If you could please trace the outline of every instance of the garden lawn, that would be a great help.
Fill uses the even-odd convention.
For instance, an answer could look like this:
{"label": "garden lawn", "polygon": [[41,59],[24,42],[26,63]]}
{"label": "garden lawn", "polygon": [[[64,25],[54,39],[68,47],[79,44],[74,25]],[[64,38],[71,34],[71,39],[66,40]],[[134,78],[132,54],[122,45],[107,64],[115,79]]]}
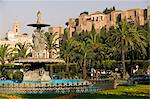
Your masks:
{"label": "garden lawn", "polygon": [[125,96],[144,96],[149,97],[150,95],[150,85],[138,85],[134,86],[117,86],[117,89],[113,90],[105,90],[96,92],[97,94],[106,95],[110,95]]}
{"label": "garden lawn", "polygon": [[120,98],[129,99],[150,99],[150,85],[138,85],[134,86],[117,86],[117,89],[111,90],[107,90],[99,91],[95,93],[87,94],[81,94],[73,98],[74,99],[122,99]]}

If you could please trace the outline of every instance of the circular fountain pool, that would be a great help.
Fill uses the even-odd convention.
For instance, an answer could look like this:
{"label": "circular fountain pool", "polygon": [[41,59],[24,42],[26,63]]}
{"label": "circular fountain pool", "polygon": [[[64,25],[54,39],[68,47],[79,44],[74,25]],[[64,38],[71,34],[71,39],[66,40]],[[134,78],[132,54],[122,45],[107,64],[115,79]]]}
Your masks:
{"label": "circular fountain pool", "polygon": [[99,81],[100,85],[95,85],[95,84],[85,80],[77,79],[59,79],[57,80],[52,80],[48,82],[26,82],[24,81],[20,83],[15,82],[17,81],[9,80],[0,80],[0,93],[10,93],[14,94],[12,93],[23,94],[42,94],[44,93],[49,94],[53,93],[55,94],[59,93],[57,94],[76,93],[85,93],[94,92],[100,90],[108,89],[112,89],[114,85],[113,82],[109,82],[103,81],[100,83]]}
{"label": "circular fountain pool", "polygon": [[[20,83],[25,84],[53,84],[66,83],[74,83],[83,82],[86,80],[74,79],[59,79],[57,80],[52,80],[48,82],[29,82],[23,81]],[[6,84],[12,84],[19,83],[19,81],[15,80],[0,80],[0,83],[6,83],[4,84],[8,83]]]}

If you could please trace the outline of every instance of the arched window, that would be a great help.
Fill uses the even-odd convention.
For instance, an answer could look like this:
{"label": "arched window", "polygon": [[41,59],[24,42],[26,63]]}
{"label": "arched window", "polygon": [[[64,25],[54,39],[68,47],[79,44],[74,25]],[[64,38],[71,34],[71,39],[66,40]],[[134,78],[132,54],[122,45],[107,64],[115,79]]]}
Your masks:
{"label": "arched window", "polygon": [[96,17],[96,21],[98,21],[98,17]]}
{"label": "arched window", "polygon": [[38,54],[38,58],[40,56],[39,52]]}
{"label": "arched window", "polygon": [[103,21],[103,16],[101,16],[101,20]]}
{"label": "arched window", "polygon": [[94,16],[92,20],[94,21]]}
{"label": "arched window", "polygon": [[45,58],[45,53],[43,53],[43,58]]}

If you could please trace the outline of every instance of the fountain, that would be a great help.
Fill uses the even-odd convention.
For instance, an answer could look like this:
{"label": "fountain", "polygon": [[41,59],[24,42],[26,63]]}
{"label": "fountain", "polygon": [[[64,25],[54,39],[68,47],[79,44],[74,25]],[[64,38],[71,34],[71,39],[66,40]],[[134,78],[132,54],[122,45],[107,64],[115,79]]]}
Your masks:
{"label": "fountain", "polygon": [[47,24],[42,24],[41,15],[42,15],[40,11],[38,11],[37,16],[37,23],[35,24],[28,24],[27,26],[35,27],[36,29],[34,30],[33,37],[33,45],[32,58],[22,59],[16,60],[15,63],[20,63],[27,64],[27,63],[31,64],[32,69],[24,73],[23,81],[27,81],[40,82],[49,82],[51,79],[49,75],[49,72],[45,71],[44,67],[46,63],[47,64],[54,63],[59,63],[57,62],[62,63],[60,62],[65,63],[65,61],[61,59],[50,59],[47,54],[49,52],[46,52],[45,47],[44,30],[40,29],[43,27],[51,26]]}

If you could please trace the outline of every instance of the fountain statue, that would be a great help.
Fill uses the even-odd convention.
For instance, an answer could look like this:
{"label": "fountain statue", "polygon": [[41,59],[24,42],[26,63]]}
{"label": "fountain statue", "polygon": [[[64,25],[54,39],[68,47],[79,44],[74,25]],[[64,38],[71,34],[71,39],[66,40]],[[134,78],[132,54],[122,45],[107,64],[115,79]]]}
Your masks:
{"label": "fountain statue", "polygon": [[39,11],[38,10],[37,17],[37,24],[41,24],[42,22],[42,18],[41,20],[42,13]]}
{"label": "fountain statue", "polygon": [[[37,27],[34,31],[33,36],[32,34],[33,40],[34,48],[33,46],[34,50],[33,54],[35,58],[36,56],[40,58],[44,58],[43,55],[43,50],[45,50],[45,45],[44,47],[45,43],[44,34],[44,30],[41,30],[42,25],[44,26],[44,24],[42,24],[42,22],[41,17],[42,13],[39,11],[38,10],[37,17],[37,25],[36,23]],[[34,24],[31,25],[34,26]]]}
{"label": "fountain statue", "polygon": [[33,36],[32,34],[33,40],[33,45],[34,43],[33,48],[34,49],[32,53],[32,54],[34,58],[48,58],[46,56],[45,47],[44,30],[41,30],[42,27],[46,27],[51,25],[46,24],[42,24],[42,18],[41,20],[42,13],[39,11],[38,10],[37,17],[37,23],[35,24],[30,24],[26,26],[30,26],[35,27],[37,28],[34,30]]}

